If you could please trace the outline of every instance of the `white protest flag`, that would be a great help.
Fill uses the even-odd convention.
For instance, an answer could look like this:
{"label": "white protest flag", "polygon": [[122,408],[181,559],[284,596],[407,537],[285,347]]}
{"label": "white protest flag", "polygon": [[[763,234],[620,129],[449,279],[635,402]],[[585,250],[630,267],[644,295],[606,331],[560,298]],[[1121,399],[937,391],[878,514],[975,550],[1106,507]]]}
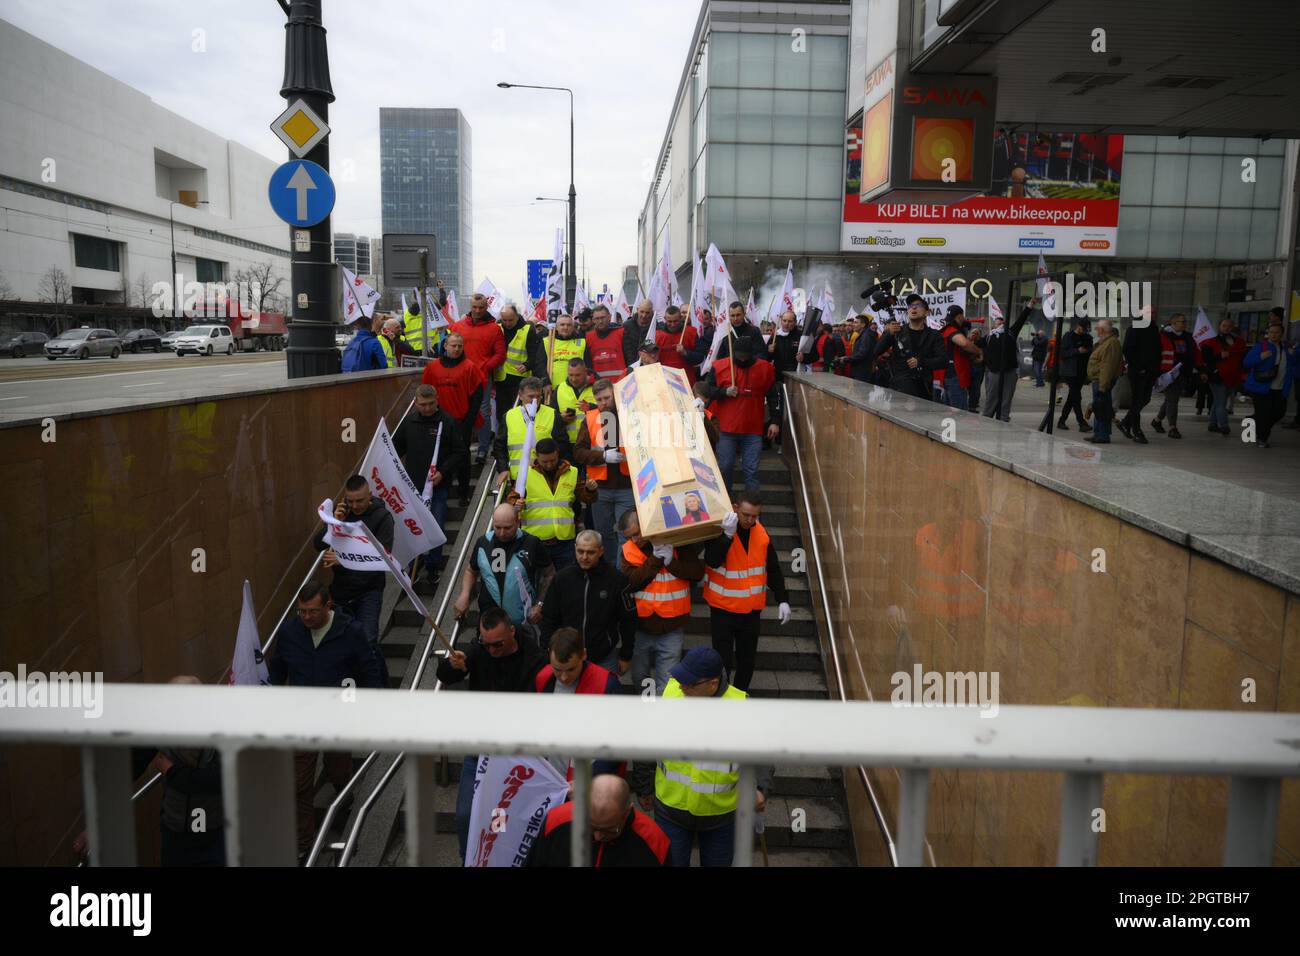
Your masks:
{"label": "white protest flag", "polygon": [[827,285],[823,290],[821,304],[820,304],[823,316],[833,316],[835,305],[833,290]]}
{"label": "white protest flag", "polygon": [[[429,319],[429,327],[431,331],[447,327],[449,323],[443,310],[436,305],[438,298],[438,290],[427,288],[424,291],[424,304],[421,308],[432,309]],[[449,304],[452,300],[454,292],[448,291],[447,293]]]}
{"label": "white protest flag", "polygon": [[325,542],[335,553],[340,564],[352,570],[369,571],[380,571],[387,570],[394,575],[412,602],[413,607],[424,617],[428,617],[428,611],[414,591],[409,577],[393,555],[387,551],[362,521],[340,521],[334,517],[334,502],[327,498],[318,508],[318,517],[326,526]]}
{"label": "white protest flag", "polygon": [[703,312],[709,308],[707,295],[708,291],[705,282],[702,262],[697,252],[693,251],[692,262],[691,297],[689,311],[691,324],[698,332],[703,326]]}
{"label": "white protest flag", "polygon": [[541,757],[484,755],[479,757],[475,773],[473,801],[469,821],[469,838],[466,846],[465,867],[522,867],[534,840],[541,833],[548,810],[565,802],[568,788],[566,780],[550,762]]}
{"label": "white protest flag", "polygon": [[626,297],[624,291],[620,288],[617,298],[611,310],[611,320],[615,322],[627,320],[632,315],[633,309]]}
{"label": "white protest flag", "polygon": [[380,419],[374,438],[363,462],[360,473],[369,483],[374,496],[384,502],[394,519],[393,553],[403,565],[431,549],[446,543],[446,537],[423,500],[415,484],[402,465],[385,422]]}
{"label": "white protest flag", "polygon": [[380,298],[380,294],[366,283],[358,276],[345,267],[340,266],[343,276],[344,284],[352,294],[366,317],[370,317],[376,304]]}
{"label": "white protest flag", "polygon": [[230,677],[230,685],[267,685],[269,681],[268,669],[263,656],[257,626],[250,583],[245,579],[243,587],[243,598]]}
{"label": "white protest flag", "polygon": [[448,290],[446,304],[442,311],[442,314],[445,322],[452,323],[460,321],[461,317],[459,312],[454,290]]}
{"label": "white protest flag", "polygon": [[663,249],[659,267],[659,275],[660,283],[664,296],[665,308],[661,310],[657,308],[655,314],[656,319],[665,313],[667,304],[679,304],[681,300],[678,291],[678,285],[675,271],[672,266],[670,251],[670,232],[665,229]]}
{"label": "white protest flag", "polygon": [[1193,340],[1198,346],[1215,337],[1216,331],[1202,307],[1198,305],[1198,309],[1193,334]]}
{"label": "white protest flag", "polygon": [[515,489],[521,498],[525,496],[527,476],[531,465],[533,452],[536,442],[536,417],[538,413],[538,400],[534,399],[530,404],[523,406],[522,413],[526,423],[526,432]]}
{"label": "white protest flag", "polygon": [[588,295],[586,291],[581,283],[577,283],[575,289],[575,299],[573,307],[573,313],[575,315],[583,310],[592,307]]}
{"label": "white protest flag", "polygon": [[487,299],[487,309],[496,321],[500,319],[502,308],[506,304],[505,297],[489,278],[485,277],[475,292],[484,295]]}
{"label": "white protest flag", "polygon": [[365,314],[358,299],[349,282],[345,281],[342,284],[342,302],[343,324],[348,325],[360,321],[365,318]]}
{"label": "white protest flag", "polygon": [[1056,309],[1056,298],[1055,291],[1049,288],[1049,275],[1043,254],[1040,252],[1038,258],[1037,273],[1038,277],[1036,287],[1042,310],[1045,317],[1050,320],[1055,319],[1057,314]]}
{"label": "white protest flag", "polygon": [[988,296],[988,317],[990,321],[1001,319],[1005,320],[1005,315],[1003,311],[996,302],[991,292]]}
{"label": "white protest flag", "polygon": [[380,556],[388,570],[396,578],[411,602],[414,609],[424,618],[430,618],[428,610],[414,590],[412,582],[403,565],[398,563],[394,555],[384,548],[369,528],[362,522],[356,522],[357,527],[367,540],[374,551]]}
{"label": "white protest flag", "polygon": [[796,311],[795,306],[793,267],[792,259],[788,263],[787,271],[781,291],[775,299],[769,309],[768,320],[779,321],[780,315],[787,311]]}
{"label": "white protest flag", "polygon": [[705,359],[700,365],[700,376],[707,375],[712,366],[716,360],[724,340],[732,334],[731,322],[725,317],[720,317],[713,327],[713,336],[709,351]]}
{"label": "white protest flag", "polygon": [[556,230],[554,250],[551,270],[548,274],[545,297],[546,301],[546,317],[548,322],[553,324],[556,317],[565,312],[565,279],[562,272],[563,258],[564,230],[561,228]]}
{"label": "white protest flag", "polygon": [[755,303],[753,288],[751,287],[749,292],[745,310],[748,322],[753,325],[758,325],[759,321],[757,313],[757,307]]}
{"label": "white protest flag", "polygon": [[652,307],[652,315],[656,317],[665,311],[669,300],[670,291],[663,285],[662,269],[657,267],[655,272],[652,276],[647,297]]}

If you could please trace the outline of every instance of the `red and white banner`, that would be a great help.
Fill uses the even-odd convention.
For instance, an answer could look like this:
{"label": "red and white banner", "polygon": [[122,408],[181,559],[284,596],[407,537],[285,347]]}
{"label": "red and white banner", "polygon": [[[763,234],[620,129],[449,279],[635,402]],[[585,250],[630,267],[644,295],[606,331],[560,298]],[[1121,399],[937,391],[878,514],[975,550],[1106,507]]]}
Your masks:
{"label": "red and white banner", "polygon": [[466,867],[522,867],[533,843],[541,832],[549,810],[565,801],[569,789],[565,779],[548,761],[539,757],[479,756],[474,782],[474,791],[465,861]]}
{"label": "red and white banner", "polygon": [[422,499],[414,483],[402,465],[385,422],[381,419],[362,466],[360,473],[369,482],[372,494],[384,502],[394,519],[393,554],[403,565],[431,549],[446,543],[446,537]]}
{"label": "red and white banner", "polygon": [[364,317],[368,318],[372,315],[375,305],[380,298],[380,294],[347,268],[340,266],[342,273],[344,324],[348,324]]}
{"label": "red and white banner", "polygon": [[362,521],[341,521],[333,516],[334,502],[327,498],[318,508],[318,516],[326,526],[325,543],[333,550],[341,565],[350,569],[365,571],[389,571],[398,581],[411,601],[414,608],[425,618],[429,617],[428,611],[414,591],[411,580],[397,560],[382,544]]}
{"label": "red and white banner", "polygon": [[501,318],[501,312],[506,302],[504,295],[492,282],[489,278],[485,277],[476,291],[487,298],[487,309],[496,321]]}
{"label": "red and white banner", "polygon": [[233,685],[269,685],[269,672],[262,653],[249,581],[245,579],[243,587],[243,598],[229,683]]}
{"label": "red and white banner", "polygon": [[1202,307],[1198,306],[1197,315],[1192,337],[1196,345],[1199,346],[1216,336],[1217,332]]}

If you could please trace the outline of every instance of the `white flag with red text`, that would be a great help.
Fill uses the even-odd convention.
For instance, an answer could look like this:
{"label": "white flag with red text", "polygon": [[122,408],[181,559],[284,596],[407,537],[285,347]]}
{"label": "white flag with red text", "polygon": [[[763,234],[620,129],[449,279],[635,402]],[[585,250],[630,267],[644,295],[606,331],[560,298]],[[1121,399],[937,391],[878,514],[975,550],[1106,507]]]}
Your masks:
{"label": "white flag with red text", "polygon": [[402,465],[385,422],[381,419],[359,473],[368,481],[373,496],[384,502],[394,519],[394,536],[392,550],[397,559],[404,564],[432,549],[446,543],[446,536],[420,497],[419,490]]}

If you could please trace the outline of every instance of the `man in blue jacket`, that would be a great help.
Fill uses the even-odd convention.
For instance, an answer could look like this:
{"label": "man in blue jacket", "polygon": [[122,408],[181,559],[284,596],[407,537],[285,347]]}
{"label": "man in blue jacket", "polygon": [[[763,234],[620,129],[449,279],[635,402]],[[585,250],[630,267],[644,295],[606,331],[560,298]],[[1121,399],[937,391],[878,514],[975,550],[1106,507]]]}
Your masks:
{"label": "man in blue jacket", "polygon": [[[276,686],[349,687],[378,688],[382,686],[380,667],[375,651],[359,623],[344,612],[334,608],[328,587],[312,579],[300,592],[297,599],[297,614],[282,625],[275,637],[272,657],[268,663],[269,682]],[[316,823],[313,802],[318,757],[323,757],[325,775],[338,791],[346,784],[354,771],[351,755],[345,752],[313,752],[295,752],[295,783],[297,795],[297,832],[300,863],[309,850],[315,837]]]}
{"label": "man in blue jacket", "polygon": [[1297,349],[1288,349],[1283,340],[1284,328],[1279,322],[1269,325],[1267,338],[1257,343],[1242,360],[1242,367],[1246,374],[1242,387],[1251,397],[1254,403],[1255,439],[1259,448],[1270,448],[1269,441],[1273,427],[1284,415],[1293,380],[1296,376],[1298,360]]}
{"label": "man in blue jacket", "polygon": [[347,373],[386,369],[388,365],[386,354],[375,332],[363,326],[365,320],[361,320],[353,337],[345,348],[342,359],[342,372]]}

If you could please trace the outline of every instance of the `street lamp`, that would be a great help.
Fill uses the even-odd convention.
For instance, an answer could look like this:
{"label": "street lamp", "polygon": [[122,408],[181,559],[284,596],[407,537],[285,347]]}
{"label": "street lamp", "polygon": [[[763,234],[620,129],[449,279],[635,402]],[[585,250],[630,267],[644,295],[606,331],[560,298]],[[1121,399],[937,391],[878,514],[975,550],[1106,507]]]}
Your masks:
{"label": "street lamp", "polygon": [[[171,264],[172,280],[174,284],[173,309],[173,323],[179,315],[180,309],[180,300],[181,284],[178,280],[174,226],[174,207],[181,204],[189,206],[188,204],[177,201],[169,201],[169,219],[171,243]],[[197,205],[210,205],[208,200],[198,201]]]}
{"label": "street lamp", "polygon": [[566,273],[566,299],[571,301],[574,289],[570,283],[576,284],[576,274],[574,270],[574,245],[576,238],[576,190],[574,184],[574,94],[570,88],[501,82],[496,85],[502,89],[520,88],[567,92],[570,99],[570,181],[568,201],[569,209],[569,246]]}

